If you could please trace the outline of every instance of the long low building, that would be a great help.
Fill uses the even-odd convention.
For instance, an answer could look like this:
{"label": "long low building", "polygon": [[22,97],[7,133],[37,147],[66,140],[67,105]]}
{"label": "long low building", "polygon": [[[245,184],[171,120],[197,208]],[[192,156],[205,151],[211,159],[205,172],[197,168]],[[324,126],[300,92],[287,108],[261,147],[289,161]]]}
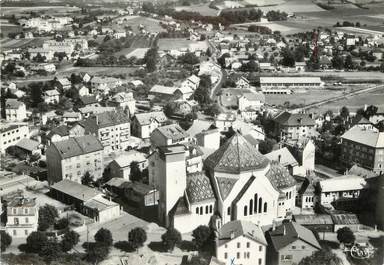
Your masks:
{"label": "long low building", "polygon": [[50,195],[54,198],[66,204],[73,205],[77,211],[93,219],[98,222],[105,222],[116,218],[120,216],[120,205],[112,201],[103,198],[103,194],[96,190],[84,185],[66,179],[56,183],[50,187]]}
{"label": "long low building", "polygon": [[263,89],[278,88],[319,88],[323,86],[324,86],[324,82],[321,81],[320,77],[297,77],[291,76],[293,77],[260,77],[260,86],[263,91]]}

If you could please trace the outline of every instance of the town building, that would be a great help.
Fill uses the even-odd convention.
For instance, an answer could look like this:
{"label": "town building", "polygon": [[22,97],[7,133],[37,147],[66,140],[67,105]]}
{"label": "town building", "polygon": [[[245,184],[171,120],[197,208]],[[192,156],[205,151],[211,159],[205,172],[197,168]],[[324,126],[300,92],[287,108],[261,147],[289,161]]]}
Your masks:
{"label": "town building", "polygon": [[47,104],[56,104],[60,101],[59,100],[60,93],[55,89],[51,90],[48,90],[44,91],[43,95],[44,101]]}
{"label": "town building", "polygon": [[224,264],[231,264],[231,261],[235,261],[236,264],[251,265],[256,265],[254,264],[262,265],[267,264],[266,261],[267,241],[261,228],[255,224],[249,221],[242,221],[238,220],[236,221],[232,221],[224,225],[219,229],[216,246],[216,256],[218,260],[224,262]]}
{"label": "town building", "polygon": [[161,97],[169,99],[180,99],[185,100],[189,99],[192,95],[193,94],[193,90],[188,86],[175,87],[171,87],[159,85],[154,85],[149,92],[150,95],[154,97]]}
{"label": "town building", "polygon": [[109,165],[111,176],[119,178],[123,178],[123,179],[128,181],[132,181],[130,178],[131,167],[131,163],[133,162],[137,162],[138,168],[142,171],[148,167],[148,161],[145,154],[142,153],[134,150],[131,150],[119,156],[112,161]]}
{"label": "town building", "polygon": [[345,175],[340,177],[323,180],[321,180],[318,184],[320,191],[320,193],[317,200],[321,205],[326,206],[331,206],[335,202],[340,199],[352,199],[357,200],[360,196],[362,190],[367,188],[367,184],[366,180],[362,177],[351,175]]}
{"label": "town building", "polygon": [[24,160],[34,155],[40,157],[41,155],[40,143],[34,140],[32,140],[28,138],[24,138],[20,140],[14,145],[14,155]]}
{"label": "town building", "polygon": [[29,127],[25,124],[18,125],[10,124],[5,124],[5,123],[1,125],[0,130],[0,152],[4,154],[9,147],[14,145],[22,139],[27,138],[30,136]]}
{"label": "town building", "polygon": [[118,150],[125,150],[128,146],[128,141],[130,137],[130,121],[128,115],[121,111],[109,111],[92,115],[84,121],[80,121],[79,125],[83,127],[85,131],[85,134],[90,134],[96,136],[102,144],[106,153],[109,153]]}
{"label": "town building", "polygon": [[245,111],[249,109],[255,110],[259,110],[264,106],[265,100],[265,96],[261,93],[244,93],[238,100],[238,106],[240,111]]}
{"label": "town building", "polygon": [[320,88],[324,86],[324,82],[321,81],[320,77],[260,77],[260,86],[262,90],[265,89],[276,88],[291,89],[316,88]]}
{"label": "town building", "polygon": [[100,141],[95,136],[89,135],[70,138],[66,140],[51,143],[46,152],[48,173],[48,182],[51,184],[55,183],[64,179],[71,180],[80,183],[82,178],[85,174],[87,172],[96,180],[102,177],[103,169],[103,147]]}
{"label": "town building", "polygon": [[215,125],[221,133],[222,132],[226,132],[232,127],[234,122],[235,122],[236,118],[235,114],[231,113],[220,113],[215,119]]}
{"label": "town building", "polygon": [[6,213],[7,217],[7,222],[5,227],[5,231],[13,237],[11,238],[25,238],[29,236],[32,232],[37,231],[38,225],[38,208],[36,202],[34,198],[27,198],[23,196],[17,196],[12,199],[8,204]]}
{"label": "town building", "polygon": [[384,173],[384,132],[380,132],[375,130],[369,130],[358,126],[354,126],[343,134],[341,137],[342,145],[341,156],[341,160],[346,167],[350,167],[355,164],[380,174]]}
{"label": "town building", "polygon": [[288,265],[298,264],[304,258],[310,256],[315,252],[321,249],[320,245],[312,231],[294,222],[288,222],[276,227],[274,225],[272,229],[266,233],[266,238],[269,246],[267,256],[267,264],[274,265],[281,265],[290,264]]}
{"label": "town building", "polygon": [[111,77],[101,77],[95,76],[97,77],[93,77],[90,82],[91,84],[92,89],[93,89],[103,94],[107,94],[111,91],[110,90],[119,86],[122,85],[122,80],[117,78]]}
{"label": "town building", "polygon": [[167,118],[165,115],[162,111],[157,111],[155,112],[139,113],[134,116],[131,123],[132,133],[132,135],[138,137],[142,139],[146,139],[150,138],[151,133],[157,128],[164,125],[167,120]]}
{"label": "town building", "polygon": [[110,200],[103,197],[103,194],[95,189],[89,187],[67,179],[65,179],[50,186],[50,195],[57,200],[62,202],[68,205],[73,205],[76,210],[82,214],[100,223],[106,222],[118,218],[120,215],[120,205]]}
{"label": "town building", "polygon": [[188,141],[188,133],[181,128],[178,124],[169,124],[171,125],[167,125],[160,127],[156,128],[151,134],[150,138],[152,146],[156,147],[161,146],[166,146],[178,144],[185,143]]}
{"label": "town building", "polygon": [[129,112],[129,115],[132,116],[135,114],[135,108],[136,110],[135,103],[136,103],[132,92],[120,92],[113,96],[110,102],[110,105],[123,108],[123,109],[128,108]]}
{"label": "town building", "polygon": [[316,125],[315,121],[311,118],[309,114],[299,113],[290,113],[286,111],[281,113],[274,117],[274,121],[275,125],[274,135],[278,137],[281,140],[285,140],[287,141],[294,140],[294,141],[306,139],[316,136],[316,131],[315,127]]}
{"label": "town building", "polygon": [[17,122],[18,121],[22,121],[27,118],[26,105],[22,102],[17,100],[17,99],[7,98],[5,104],[5,110],[6,120],[9,121]]}

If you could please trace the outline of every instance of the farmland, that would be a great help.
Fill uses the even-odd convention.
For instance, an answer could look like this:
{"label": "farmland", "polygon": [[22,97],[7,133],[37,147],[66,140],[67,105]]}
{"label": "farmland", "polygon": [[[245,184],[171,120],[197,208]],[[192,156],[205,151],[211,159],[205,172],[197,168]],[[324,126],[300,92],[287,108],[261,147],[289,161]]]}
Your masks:
{"label": "farmland", "polygon": [[58,70],[59,75],[70,75],[73,73],[87,73],[91,75],[109,75],[107,76],[116,75],[126,75],[132,73],[139,68],[135,67],[71,67],[63,70],[62,71]]}
{"label": "farmland", "polygon": [[41,46],[44,40],[44,38],[26,39],[13,39],[5,38],[0,41],[2,49],[13,48],[22,48],[34,46]]}
{"label": "farmland", "polygon": [[132,39],[130,46],[131,47],[125,48],[115,53],[115,56],[118,57],[122,55],[126,56],[127,55],[134,51],[138,48],[148,48],[153,46],[155,42],[156,39],[154,37],[140,36],[136,36],[132,37],[127,37]]}
{"label": "farmland", "polygon": [[150,30],[150,32],[160,32],[165,30],[159,24],[160,20],[157,20],[152,18],[136,16],[126,16],[118,19],[123,22],[119,25],[122,28],[126,27],[130,27],[133,33],[140,33],[140,24],[144,29],[145,30]]}

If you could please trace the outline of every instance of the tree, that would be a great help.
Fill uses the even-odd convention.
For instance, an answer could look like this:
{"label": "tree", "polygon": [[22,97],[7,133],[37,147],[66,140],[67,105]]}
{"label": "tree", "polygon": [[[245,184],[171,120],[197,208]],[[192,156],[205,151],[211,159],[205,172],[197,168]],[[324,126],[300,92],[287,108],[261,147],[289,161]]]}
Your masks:
{"label": "tree", "polygon": [[187,64],[194,65],[199,63],[199,58],[193,53],[192,52],[188,52],[183,55],[179,56],[179,61],[183,64]]}
{"label": "tree", "polygon": [[225,61],[225,58],[229,58],[232,56],[228,53],[223,53],[225,54],[221,55],[222,56],[217,59],[219,60],[217,60],[220,65],[221,65],[224,69],[226,65]]}
{"label": "tree", "polygon": [[132,161],[130,164],[130,179],[132,182],[135,181],[141,181],[142,179],[142,173],[139,167],[139,163],[136,161]]}
{"label": "tree", "polygon": [[193,242],[196,246],[198,249],[202,249],[202,248],[207,246],[208,244],[212,243],[213,236],[213,232],[212,231],[209,227],[204,225],[200,225],[192,232]]}
{"label": "tree", "polygon": [[318,251],[317,251],[310,256],[304,258],[300,261],[298,265],[325,265],[323,264],[332,265],[338,265],[342,264],[341,260],[339,259],[337,255],[333,253],[329,250],[325,250],[323,249]]}
{"label": "tree", "polygon": [[348,227],[344,227],[337,230],[337,238],[339,242],[344,244],[349,245],[353,244],[355,241],[355,237],[353,231]]}
{"label": "tree", "polygon": [[41,248],[39,255],[43,257],[50,262],[50,261],[55,260],[62,254],[62,250],[61,245],[58,241],[57,238],[53,238],[53,239],[48,240]]}
{"label": "tree", "polygon": [[354,69],[354,64],[352,58],[352,56],[350,55],[348,55],[345,60],[344,65],[345,69]]}
{"label": "tree", "polygon": [[44,231],[48,229],[50,226],[54,224],[56,218],[58,218],[58,212],[56,208],[56,207],[53,206],[48,204],[43,205],[45,206],[39,208],[39,229],[40,231]]}
{"label": "tree", "polygon": [[26,242],[26,248],[27,252],[36,253],[40,253],[42,249],[48,242],[48,238],[45,232],[37,231],[35,232],[33,232],[27,237]]}
{"label": "tree", "polygon": [[198,87],[194,93],[193,98],[201,105],[205,105],[210,103],[211,101],[210,97],[211,85],[211,80],[209,76],[205,75],[204,75],[202,76],[201,77],[200,82]]}
{"label": "tree", "polygon": [[79,241],[79,237],[80,237],[78,233],[72,230],[67,230],[64,235],[61,243],[62,247],[62,250],[66,252],[72,249]]}
{"label": "tree", "polygon": [[37,55],[33,58],[33,62],[34,61],[38,63],[42,63],[45,62],[46,58],[47,57],[43,56],[39,53],[37,53]]}
{"label": "tree", "polygon": [[61,230],[67,228],[69,224],[69,222],[67,218],[62,218],[60,219],[56,222],[54,226],[56,228],[54,229]]}
{"label": "tree", "polygon": [[176,244],[180,243],[182,238],[180,232],[176,229],[171,227],[169,228],[168,228],[166,232],[161,236],[163,244],[166,246],[167,250],[171,250],[172,251],[176,245]]}
{"label": "tree", "polygon": [[216,103],[208,105],[206,109],[205,110],[205,114],[212,116],[215,116],[219,114],[220,112],[220,108],[218,104]]}
{"label": "tree", "polygon": [[273,149],[274,145],[277,144],[277,141],[273,139],[269,138],[264,139],[266,140],[260,141],[259,145],[259,149],[260,153],[265,154],[270,153]]}
{"label": "tree", "polygon": [[81,183],[84,185],[91,185],[89,184],[93,183],[94,179],[93,181],[93,175],[92,177],[88,171],[86,171],[81,180]]}
{"label": "tree", "polygon": [[131,245],[134,249],[136,249],[142,246],[147,239],[147,236],[145,230],[139,227],[138,227],[131,230],[128,235],[128,240]]}
{"label": "tree", "polygon": [[346,120],[349,118],[350,112],[349,114],[349,109],[345,106],[343,106],[340,111],[340,116],[345,120]]}
{"label": "tree", "polygon": [[2,230],[0,230],[0,244],[1,242],[0,246],[1,252],[4,252],[12,242],[12,238],[6,231]]}
{"label": "tree", "polygon": [[103,260],[108,256],[109,252],[109,247],[104,244],[100,243],[101,242],[97,242],[93,244],[92,244],[87,243],[90,245],[86,248],[86,254],[87,252],[86,259],[86,260],[95,264],[97,264]]}
{"label": "tree", "polygon": [[282,50],[282,54],[283,60],[282,58],[281,64],[284,66],[290,67],[294,67],[295,65],[295,60],[294,56],[292,52],[289,48],[285,48]]}
{"label": "tree", "polygon": [[109,247],[110,246],[112,246],[113,240],[111,232],[108,229],[102,228],[98,230],[94,237],[94,238],[97,243],[104,244]]}
{"label": "tree", "polygon": [[339,56],[340,55],[335,55],[332,59],[331,61],[332,63],[333,68],[340,70],[343,69],[344,65],[344,62],[343,57]]}
{"label": "tree", "polygon": [[156,70],[156,66],[158,54],[157,48],[150,48],[146,53],[144,57],[144,61],[146,65],[146,70],[149,72],[153,72]]}
{"label": "tree", "polygon": [[43,101],[43,96],[42,83],[31,83],[29,86],[30,91],[30,95],[31,103],[32,107],[37,107],[37,105]]}

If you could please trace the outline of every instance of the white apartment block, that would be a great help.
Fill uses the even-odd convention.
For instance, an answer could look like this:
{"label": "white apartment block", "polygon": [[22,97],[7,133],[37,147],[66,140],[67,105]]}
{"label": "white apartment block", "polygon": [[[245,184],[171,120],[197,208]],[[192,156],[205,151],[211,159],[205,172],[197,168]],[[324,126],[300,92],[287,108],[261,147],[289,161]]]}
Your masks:
{"label": "white apartment block", "polygon": [[0,143],[0,151],[1,153],[5,153],[7,148],[14,145],[22,139],[30,137],[29,136],[29,127],[26,125],[5,125],[5,124],[0,127],[0,134],[1,138]]}
{"label": "white apartment block", "polygon": [[6,232],[10,234],[14,238],[25,238],[29,236],[32,232],[37,231],[38,223],[38,208],[36,205],[35,199],[21,197],[16,197],[8,204],[7,209],[7,215]]}

